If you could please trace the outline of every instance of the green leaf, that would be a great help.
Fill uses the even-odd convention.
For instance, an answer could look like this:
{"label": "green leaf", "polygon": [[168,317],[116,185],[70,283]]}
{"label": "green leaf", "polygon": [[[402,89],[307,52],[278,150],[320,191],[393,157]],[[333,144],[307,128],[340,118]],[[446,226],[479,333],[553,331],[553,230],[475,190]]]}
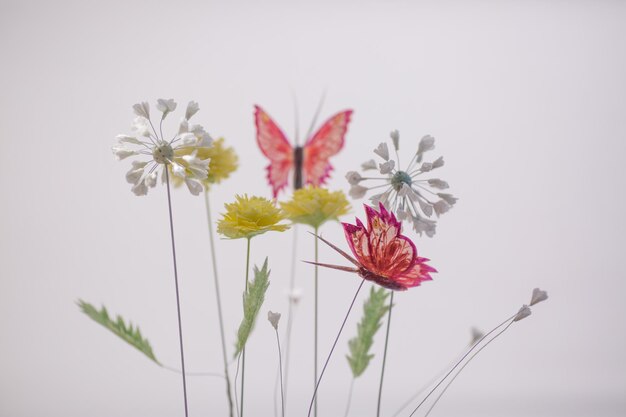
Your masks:
{"label": "green leaf", "polygon": [[249,286],[243,295],[243,304],[244,316],[238,330],[235,353],[234,357],[238,356],[244,348],[249,337],[254,327],[257,316],[264,301],[266,291],[269,286],[269,278],[268,261],[266,257],[261,271],[255,265],[254,270],[255,279],[247,285]]}
{"label": "green leaf", "polygon": [[152,348],[148,340],[143,338],[139,328],[133,326],[130,322],[126,325],[123,318],[118,315],[115,321],[110,317],[106,308],[102,306],[101,310],[97,310],[94,306],[82,300],[78,300],[77,304],[85,314],[95,321],[100,324],[137,349],[161,367],[162,366],[158,361],[153,353]]}
{"label": "green leaf", "polygon": [[354,378],[359,377],[366,369],[370,361],[375,355],[368,353],[373,344],[374,336],[382,324],[382,319],[389,309],[389,306],[387,302],[390,292],[381,287],[375,289],[372,287],[370,291],[370,295],[364,304],[363,311],[363,316],[357,326],[357,335],[348,342],[350,352],[347,359],[352,371]]}

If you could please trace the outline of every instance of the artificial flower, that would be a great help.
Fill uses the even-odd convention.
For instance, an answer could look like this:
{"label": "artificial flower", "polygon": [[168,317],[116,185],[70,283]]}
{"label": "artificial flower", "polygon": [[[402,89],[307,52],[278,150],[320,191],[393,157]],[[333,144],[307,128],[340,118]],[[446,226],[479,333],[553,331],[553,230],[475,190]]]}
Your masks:
{"label": "artificial flower", "polygon": [[218,222],[217,232],[225,237],[233,239],[244,238],[251,238],[269,231],[277,231],[281,232],[290,229],[288,225],[279,223],[285,219],[284,213],[272,202],[266,198],[253,196],[249,197],[246,195],[241,196],[237,195],[235,203],[225,204],[226,212],[222,214],[222,218]]}
{"label": "artificial flower", "polygon": [[[238,168],[238,157],[233,148],[224,146],[224,138],[219,138],[214,141],[212,146],[207,148],[203,148],[197,151],[196,157],[203,160],[209,160],[208,175],[202,182],[207,190],[211,184],[217,184],[226,179]],[[192,153],[194,151],[182,148],[177,154],[184,155]],[[180,185],[184,181],[175,179],[175,185]]]}
{"label": "artificial flower", "polygon": [[281,313],[277,313],[270,311],[268,311],[268,320],[275,329],[276,330],[277,330],[279,321],[281,317]]}
{"label": "artificial flower", "polygon": [[[203,190],[201,182],[207,179],[210,160],[201,156],[212,147],[212,139],[201,126],[195,125],[190,128],[180,129],[178,133],[168,140],[164,137],[161,129],[163,120],[169,112],[176,110],[176,103],[171,99],[167,100],[159,99],[157,107],[162,113],[161,122],[158,133],[150,119],[150,108],[148,103],[144,102],[133,105],[136,118],[133,124],[134,135],[117,135],[118,144],[111,149],[119,161],[131,156],[145,155],[152,159],[145,161],[132,161],[132,168],[126,173],[126,179],[132,186],[131,191],[139,196],[147,194],[148,189],[156,185],[160,166],[169,167],[173,177],[177,177],[180,181],[185,183],[192,194],[197,195]],[[188,127],[188,115],[193,115],[197,109],[197,103],[190,101],[185,117],[180,124]],[[163,179],[167,173],[163,168]]]}
{"label": "artificial flower", "polygon": [[317,265],[356,273],[362,278],[373,282],[385,288],[393,290],[406,290],[411,287],[419,286],[424,281],[432,280],[431,274],[437,270],[426,264],[428,259],[419,257],[414,243],[407,237],[401,234],[401,223],[380,202],[378,211],[371,207],[364,205],[368,221],[365,226],[357,217],[356,224],[343,223],[344,233],[355,259],[320,236],[317,237],[330,246],[351,262],[355,267],[338,266],[314,262],[307,262]]}
{"label": "artificial flower", "polygon": [[338,220],[338,217],[347,214],[350,209],[349,203],[345,195],[342,191],[331,192],[325,188],[321,188],[310,186],[301,189],[295,190],[290,201],[280,203],[282,209],[288,219],[295,223],[307,224],[317,229],[325,222],[331,220]]}
{"label": "artificial flower", "polygon": [[548,295],[547,292],[538,288],[534,288],[532,293],[531,300],[529,305],[532,306],[540,302],[544,301],[548,299]]}
{"label": "artificial flower", "polygon": [[[436,221],[431,219],[434,213],[437,217],[448,211],[458,201],[452,194],[441,192],[449,187],[448,183],[438,178],[423,179],[422,175],[445,165],[442,156],[432,162],[422,162],[424,153],[434,149],[434,138],[425,135],[419,142],[417,151],[407,166],[403,170],[399,156],[399,132],[395,129],[390,135],[396,156],[395,160],[391,158],[390,152],[387,143],[382,143],[373,151],[384,161],[378,164],[373,160],[366,161],[361,166],[364,171],[373,170],[378,170],[382,177],[363,176],[355,171],[348,172],[346,178],[351,186],[349,194],[352,198],[357,199],[363,198],[369,190],[378,189],[383,190],[379,194],[373,195],[370,199],[375,206],[381,202],[397,215],[398,220],[411,222],[415,231],[419,234],[425,233],[429,237],[434,236],[436,229]],[[366,187],[361,183],[372,180],[377,182],[374,186]]]}

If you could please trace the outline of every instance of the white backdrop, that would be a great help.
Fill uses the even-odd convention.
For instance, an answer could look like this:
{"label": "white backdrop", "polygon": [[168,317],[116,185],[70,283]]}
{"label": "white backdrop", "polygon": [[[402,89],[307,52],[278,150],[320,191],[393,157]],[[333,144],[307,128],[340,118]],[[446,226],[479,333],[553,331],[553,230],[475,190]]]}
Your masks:
{"label": "white backdrop", "polygon": [[[238,192],[270,196],[263,169],[266,164],[254,142],[252,104],[262,104],[291,137],[294,130],[292,89],[300,99],[301,131],[305,131],[322,91],[328,91],[322,118],[346,107],[355,111],[344,151],[335,158],[331,189],[349,189],[343,175],[371,157],[371,150],[393,129],[400,129],[403,149],[412,151],[424,133],[437,137],[436,154],[447,158],[441,173],[461,200],[441,221],[435,239],[417,238],[418,249],[440,271],[433,281],[396,297],[382,415],[392,415],[398,405],[464,348],[472,325],[489,329],[526,302],[535,285],[547,289],[552,297],[480,355],[448,393],[433,416],[609,416],[626,414],[626,360],[623,252],[626,243],[625,210],[626,4],[612,1],[536,2],[230,2],[17,2],[2,0],[0,4],[0,182],[3,192],[0,226],[0,416],[182,416],[180,377],[159,368],[80,313],[74,300],[82,298],[139,323],[163,362],[177,367],[178,349],[165,191],[161,185],[141,199],[131,194],[123,176],[130,164],[115,162],[110,150],[116,134],[128,131],[134,102],[173,97],[181,107],[191,98],[201,104],[197,119],[215,136],[224,136],[240,155],[241,168],[212,194],[215,213]],[[173,193],[188,369],[220,371],[221,363],[203,201],[181,191]],[[299,263],[297,279],[305,294],[297,313],[289,405],[292,415],[305,415],[311,392],[312,268]],[[271,416],[276,359],[273,330],[263,317],[250,340],[247,362],[247,416]],[[258,264],[269,255],[273,279],[265,307],[285,312],[292,232],[265,235],[253,240],[252,260]],[[358,281],[346,273],[322,271],[320,352],[327,352]],[[229,342],[241,317],[240,297],[244,276],[244,241],[219,241],[218,249]],[[320,416],[342,414],[351,374],[344,358],[364,297],[360,297],[320,391]],[[215,378],[189,378],[190,416],[224,415],[223,381]],[[380,359],[378,354],[369,370],[356,384],[352,416],[374,415]],[[311,259],[312,239],[301,231],[298,259]],[[330,224],[322,230],[329,239],[344,244],[339,226]],[[322,247],[321,259],[342,262],[332,251]],[[363,216],[359,202],[354,202],[353,214]],[[373,349],[379,354],[383,340],[379,336]]]}

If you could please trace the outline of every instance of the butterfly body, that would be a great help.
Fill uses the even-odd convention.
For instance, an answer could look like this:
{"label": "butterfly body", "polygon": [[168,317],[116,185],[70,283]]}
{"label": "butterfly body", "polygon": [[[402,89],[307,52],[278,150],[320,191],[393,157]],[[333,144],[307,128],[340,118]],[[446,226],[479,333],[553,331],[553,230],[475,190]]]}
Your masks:
{"label": "butterfly body", "polygon": [[355,225],[343,223],[344,233],[354,255],[354,258],[318,235],[318,238],[330,246],[351,262],[356,267],[349,267],[317,263],[317,265],[356,273],[363,278],[391,290],[402,291],[412,287],[418,286],[424,281],[432,280],[430,273],[437,271],[427,264],[428,259],[417,256],[417,251],[413,242],[401,233],[401,225],[392,213],[388,212],[381,203],[378,211],[366,205],[367,222],[365,226],[358,218]]}
{"label": "butterfly body", "polygon": [[303,146],[292,146],[280,128],[260,106],[255,106],[255,122],[257,133],[257,142],[262,152],[270,161],[267,167],[267,178],[272,188],[273,196],[277,197],[278,193],[289,184],[289,173],[293,170],[293,189],[301,188],[305,185],[321,186],[326,182],[333,168],[329,161],[330,157],[338,153],[343,147],[348,125],[351,119],[352,110],[346,110],[338,113],[331,117],[307,140]]}

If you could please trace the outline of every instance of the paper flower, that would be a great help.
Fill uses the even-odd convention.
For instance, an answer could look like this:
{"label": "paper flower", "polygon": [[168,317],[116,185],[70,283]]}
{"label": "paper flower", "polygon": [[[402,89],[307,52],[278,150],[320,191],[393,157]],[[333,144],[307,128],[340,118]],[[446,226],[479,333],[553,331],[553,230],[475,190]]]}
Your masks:
{"label": "paper flower", "polygon": [[532,306],[540,302],[544,301],[548,299],[548,295],[547,292],[538,288],[534,288],[532,293],[531,300],[529,305]]}
{"label": "paper flower", "polygon": [[276,330],[277,330],[280,318],[281,318],[281,313],[277,313],[270,311],[268,311],[268,320],[275,329]]}
{"label": "paper flower", "polygon": [[414,243],[407,237],[401,234],[401,223],[395,218],[394,214],[387,211],[381,202],[378,211],[366,205],[367,223],[366,227],[357,217],[356,224],[343,223],[344,232],[353,254],[354,258],[321,237],[317,237],[330,246],[351,262],[355,267],[338,266],[313,262],[307,262],[317,265],[356,273],[366,280],[372,281],[385,288],[393,290],[405,290],[409,288],[418,286],[425,281],[432,280],[430,274],[437,271],[425,263],[429,260],[419,257]]}
{"label": "paper flower", "polygon": [[515,316],[513,320],[515,322],[519,321],[531,315],[531,310],[528,305],[523,305]]}
{"label": "paper flower", "polygon": [[[372,195],[370,199],[374,205],[382,203],[397,215],[399,220],[411,222],[415,231],[419,234],[425,233],[429,237],[434,236],[436,229],[436,221],[431,219],[434,213],[437,217],[447,212],[458,200],[452,194],[441,192],[449,187],[446,181],[436,178],[423,178],[423,174],[428,173],[444,165],[442,156],[432,162],[422,162],[424,153],[434,149],[434,139],[430,136],[425,136],[420,140],[417,151],[407,166],[403,169],[399,156],[399,131],[393,131],[390,135],[396,156],[395,160],[391,158],[387,143],[381,143],[373,152],[384,161],[378,165],[375,160],[366,161],[361,166],[364,171],[378,169],[382,176],[378,177],[363,176],[355,171],[348,172],[346,178],[351,185],[350,196],[356,199],[363,198],[371,189],[383,190],[379,194]],[[367,187],[361,184],[366,181],[376,182],[373,186]]]}
{"label": "paper flower", "polygon": [[324,223],[330,220],[338,220],[338,217],[345,215],[350,209],[350,205],[345,195],[342,191],[331,192],[324,188],[320,188],[311,186],[294,191],[291,201],[280,203],[282,209],[288,219],[295,223],[307,224],[317,229]]}
{"label": "paper flower", "polygon": [[[214,141],[212,147],[199,149],[195,157],[205,160],[209,160],[208,175],[202,182],[204,187],[208,189],[211,184],[218,184],[229,177],[238,167],[238,157],[233,148],[224,146],[224,138],[219,138]],[[181,185],[183,181],[174,177],[175,186]],[[191,150],[182,149],[180,152],[182,156],[187,153],[192,153]]]}
{"label": "paper flower", "polygon": [[241,196],[237,195],[235,203],[225,204],[226,212],[222,214],[222,218],[218,222],[217,232],[225,237],[233,239],[244,238],[250,238],[264,233],[270,231],[277,231],[281,232],[289,229],[289,225],[279,224],[285,217],[281,210],[274,205],[270,200],[262,197],[249,197],[246,195]]}
{"label": "paper flower", "polygon": [[[148,189],[156,185],[160,166],[168,166],[173,176],[186,184],[192,194],[197,195],[202,191],[201,181],[206,180],[208,175],[209,160],[201,156],[210,149],[213,141],[200,125],[188,126],[188,120],[198,109],[197,103],[191,101],[188,105],[185,118],[181,122],[178,132],[170,139],[165,139],[162,130],[162,122],[168,114],[176,109],[176,103],[171,99],[167,100],[159,99],[157,107],[162,113],[161,121],[158,133],[150,119],[150,108],[147,102],[135,104],[133,108],[136,116],[132,126],[134,135],[117,135],[118,144],[111,149],[119,161],[131,156],[148,156],[148,161],[133,161],[131,170],[126,174],[126,179],[132,186],[131,191],[139,196],[148,194]],[[162,169],[164,179],[166,170]]]}

